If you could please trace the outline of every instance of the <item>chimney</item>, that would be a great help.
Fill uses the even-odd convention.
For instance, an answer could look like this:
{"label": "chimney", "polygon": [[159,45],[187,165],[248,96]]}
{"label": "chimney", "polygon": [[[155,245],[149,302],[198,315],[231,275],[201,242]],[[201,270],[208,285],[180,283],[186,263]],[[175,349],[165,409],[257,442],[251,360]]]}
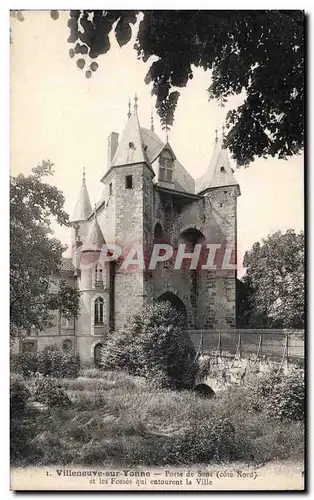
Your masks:
{"label": "chimney", "polygon": [[118,145],[119,134],[115,132],[111,132],[108,138],[108,142],[107,159],[107,166],[108,170],[110,169],[113,158],[117,149]]}

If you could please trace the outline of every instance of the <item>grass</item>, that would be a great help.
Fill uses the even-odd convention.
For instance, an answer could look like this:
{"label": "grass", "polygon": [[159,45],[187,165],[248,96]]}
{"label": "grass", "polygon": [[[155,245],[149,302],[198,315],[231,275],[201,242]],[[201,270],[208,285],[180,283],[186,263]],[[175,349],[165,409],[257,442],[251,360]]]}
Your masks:
{"label": "grass", "polygon": [[93,370],[84,370],[76,380],[64,379],[60,381],[72,400],[72,406],[66,409],[56,408],[45,411],[32,410],[24,419],[30,434],[27,453],[15,458],[15,463],[43,465],[56,464],[94,465],[98,464],[123,466],[150,465],[174,465],[199,463],[228,462],[239,460],[257,463],[274,459],[303,458],[303,426],[301,422],[282,422],[269,416],[266,412],[254,413],[244,388],[224,392],[212,399],[205,399],[190,391],[153,390],[143,379],[130,376],[122,372],[104,372]]}

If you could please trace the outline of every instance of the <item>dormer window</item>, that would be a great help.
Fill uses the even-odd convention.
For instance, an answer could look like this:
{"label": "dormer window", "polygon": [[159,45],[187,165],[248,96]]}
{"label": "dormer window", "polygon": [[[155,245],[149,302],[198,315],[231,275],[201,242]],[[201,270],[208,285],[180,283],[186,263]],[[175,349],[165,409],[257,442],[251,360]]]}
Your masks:
{"label": "dormer window", "polygon": [[225,173],[226,171],[224,167],[222,167],[220,168],[220,172],[221,172]]}
{"label": "dormer window", "polygon": [[168,150],[164,150],[161,154],[159,160],[159,180],[172,183],[173,181],[173,168],[174,162],[173,158],[171,154]]}

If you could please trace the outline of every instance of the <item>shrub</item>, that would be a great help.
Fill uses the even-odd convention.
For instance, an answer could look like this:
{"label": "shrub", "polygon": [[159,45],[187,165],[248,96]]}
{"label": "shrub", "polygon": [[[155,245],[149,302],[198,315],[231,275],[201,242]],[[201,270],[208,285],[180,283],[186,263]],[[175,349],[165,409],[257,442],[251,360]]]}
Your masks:
{"label": "shrub", "polygon": [[11,372],[19,373],[26,377],[32,376],[36,373],[41,373],[42,375],[46,375],[58,378],[75,378],[78,376],[80,365],[79,358],[74,356],[70,353],[61,351],[58,346],[49,346],[42,351],[35,353],[30,353],[11,355]]}
{"label": "shrub", "polygon": [[123,330],[110,337],[103,347],[101,355],[101,364],[103,368],[112,370],[117,368],[126,370],[131,374],[140,375],[151,381],[155,387],[177,389],[189,388],[193,385],[197,369],[194,347],[185,329],[182,315],[168,302],[157,302],[146,307],[141,314],[136,315]]}
{"label": "shrub", "polygon": [[11,418],[18,418],[24,413],[26,405],[30,396],[30,392],[26,386],[25,382],[21,376],[17,375],[11,375],[10,380],[10,412]]}
{"label": "shrub", "polygon": [[70,353],[61,351],[57,346],[48,346],[45,350],[38,353],[37,356],[37,363],[38,361],[37,370],[38,372],[44,375],[59,378],[77,378],[79,371],[79,359]]}
{"label": "shrub", "polygon": [[62,387],[61,383],[54,379],[48,376],[37,375],[35,384],[34,399],[39,402],[46,405],[50,408],[61,407],[66,407],[70,406],[71,402],[66,392]]}
{"label": "shrub", "polygon": [[305,395],[304,378],[304,370],[295,368],[289,375],[269,374],[256,379],[249,380],[246,387],[247,400],[250,400],[253,411],[265,411],[272,416],[286,421],[293,420],[304,420],[304,399]]}
{"label": "shrub", "polygon": [[15,461],[28,454],[29,450],[30,432],[29,426],[25,422],[26,405],[30,397],[30,392],[27,388],[24,379],[19,375],[11,375],[10,380],[10,455],[11,461]]}
{"label": "shrub", "polygon": [[79,375],[80,377],[89,378],[100,378],[100,379],[104,378],[104,371],[98,368],[84,368],[86,369],[81,369]]}
{"label": "shrub", "polygon": [[16,373],[20,374],[24,377],[27,377],[36,373],[38,364],[37,357],[37,353],[27,352],[25,353],[11,354],[10,359],[10,369],[11,373]]}
{"label": "shrub", "polygon": [[305,401],[304,374],[303,370],[296,370],[289,375],[285,377],[276,384],[274,386],[267,400],[267,406],[270,414],[280,418],[282,420],[292,421],[295,420],[304,420],[304,405]]}

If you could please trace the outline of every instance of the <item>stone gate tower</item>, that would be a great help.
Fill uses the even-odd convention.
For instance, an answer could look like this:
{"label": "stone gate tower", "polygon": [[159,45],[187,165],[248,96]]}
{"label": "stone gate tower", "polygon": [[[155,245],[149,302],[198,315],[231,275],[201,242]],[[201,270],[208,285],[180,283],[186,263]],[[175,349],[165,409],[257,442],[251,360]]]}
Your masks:
{"label": "stone gate tower", "polygon": [[[64,259],[64,277],[80,290],[80,314],[77,321],[69,322],[59,317],[54,328],[42,333],[36,342],[39,350],[45,345],[58,343],[72,348],[86,364],[97,363],[101,343],[115,330],[123,328],[129,317],[143,308],[148,301],[167,300],[180,309],[186,318],[187,327],[191,330],[226,328],[234,327],[236,319],[236,270],[230,262],[236,263],[237,198],[241,192],[230,165],[227,151],[223,146],[223,139],[216,136],[211,160],[208,168],[202,177],[195,180],[179,161],[179,151],[174,151],[169,142],[163,142],[154,131],[153,123],[150,129],[140,127],[136,98],[133,112],[129,111],[126,126],[120,137],[115,131],[108,137],[108,154],[107,167],[101,178],[103,189],[101,196],[92,210],[84,173],[80,193],[71,221],[73,259]],[[155,244],[169,245],[173,251],[171,259],[158,263],[152,270],[148,265],[152,250]],[[120,259],[111,262],[100,260],[102,250],[105,244],[116,244],[123,250]],[[126,256],[134,246],[142,250],[145,267],[141,269],[137,266],[125,267]],[[200,249],[198,265],[190,270],[191,258]],[[215,261],[207,257],[215,248]],[[176,270],[174,265],[178,259],[181,263]],[[185,255],[180,251],[185,244]]]}
{"label": "stone gate tower", "polygon": [[[76,248],[84,247],[75,263],[78,287],[82,291],[81,302],[81,314],[76,326],[80,345],[78,350],[86,360],[91,356],[90,347],[107,336],[111,329],[121,329],[130,316],[142,309],[146,302],[161,299],[169,300],[185,314],[189,329],[209,329],[235,326],[236,271],[230,262],[235,264],[236,250],[237,198],[241,191],[230,165],[227,151],[223,146],[223,139],[216,136],[211,160],[208,169],[201,178],[194,180],[180,162],[169,142],[164,143],[154,132],[153,125],[150,130],[141,127],[138,119],[136,98],[133,113],[129,112],[125,128],[120,137],[115,131],[108,137],[108,152],[107,169],[101,179],[104,186],[101,198],[92,211],[84,179],[72,221],[73,243]],[[147,259],[156,243],[170,245],[175,250],[171,260],[157,263],[156,269],[149,269]],[[179,269],[174,269],[174,261],[181,244],[186,244],[186,253],[193,253],[196,245],[201,245],[201,264],[195,269],[190,269],[191,259],[183,258]],[[114,263],[100,263],[97,259],[97,253],[105,242],[118,245],[123,249],[120,259]],[[136,246],[143,249],[145,269],[124,267],[125,255]],[[216,261],[206,268],[207,258],[203,252],[208,244],[216,248]],[[220,269],[223,259],[228,269]],[[90,264],[85,270],[83,259]]]}

